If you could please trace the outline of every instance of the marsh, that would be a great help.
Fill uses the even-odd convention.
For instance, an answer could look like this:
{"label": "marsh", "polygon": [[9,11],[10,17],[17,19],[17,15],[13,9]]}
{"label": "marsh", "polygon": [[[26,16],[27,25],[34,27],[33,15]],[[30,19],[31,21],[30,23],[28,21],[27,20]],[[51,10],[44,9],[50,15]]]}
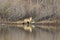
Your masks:
{"label": "marsh", "polygon": [[[59,12],[60,8],[60,0],[0,0],[0,22],[2,22],[2,23],[7,21],[13,22],[14,20],[14,22],[17,21],[23,20],[22,21],[27,18],[32,17],[32,18],[35,22],[39,22],[47,20],[51,21],[52,20],[59,20],[60,22],[60,10]],[[44,29],[39,28],[35,28],[33,31],[33,32],[26,31],[22,28],[20,28],[15,25],[10,26],[12,25],[0,25],[0,40],[60,40],[60,31],[59,30],[57,31],[53,31],[53,33],[50,29],[48,30],[47,30],[43,28]],[[34,25],[34,26],[39,27],[35,25]],[[41,26],[42,25],[39,26],[40,28]],[[21,27],[21,25],[19,26]],[[45,27],[44,25],[43,27]],[[49,27],[49,26],[48,25],[48,27]],[[59,27],[60,29],[60,26]],[[1,23],[0,23],[0,24],[1,24]]]}

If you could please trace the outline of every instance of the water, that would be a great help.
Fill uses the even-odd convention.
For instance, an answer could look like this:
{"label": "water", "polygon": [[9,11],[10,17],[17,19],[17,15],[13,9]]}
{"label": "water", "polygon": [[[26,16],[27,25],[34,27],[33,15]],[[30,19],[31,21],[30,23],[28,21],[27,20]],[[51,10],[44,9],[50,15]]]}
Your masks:
{"label": "water", "polygon": [[29,32],[19,28],[15,26],[11,26],[7,25],[3,26],[4,25],[0,25],[0,40],[59,40],[60,38],[59,39],[60,35],[59,33],[60,33],[60,32],[58,32],[54,31],[56,32],[47,31],[44,29],[45,30],[36,28],[32,31],[34,32]]}

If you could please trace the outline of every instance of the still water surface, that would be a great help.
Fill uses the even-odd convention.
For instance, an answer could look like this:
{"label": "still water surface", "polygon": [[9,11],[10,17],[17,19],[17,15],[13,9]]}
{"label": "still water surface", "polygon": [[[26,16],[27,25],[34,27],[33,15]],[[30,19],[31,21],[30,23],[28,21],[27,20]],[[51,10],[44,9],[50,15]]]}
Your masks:
{"label": "still water surface", "polygon": [[57,31],[52,32],[49,30],[50,31],[47,30],[35,28],[33,31],[34,32],[29,32],[15,26],[5,25],[0,25],[0,40],[60,40],[60,32],[55,32]]}

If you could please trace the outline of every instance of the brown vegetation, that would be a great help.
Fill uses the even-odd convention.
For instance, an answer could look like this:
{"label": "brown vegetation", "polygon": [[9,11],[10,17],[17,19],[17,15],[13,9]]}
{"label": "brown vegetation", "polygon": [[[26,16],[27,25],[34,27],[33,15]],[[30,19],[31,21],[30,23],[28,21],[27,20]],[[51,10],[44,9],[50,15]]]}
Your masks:
{"label": "brown vegetation", "polygon": [[[48,16],[48,17],[55,14],[58,19],[60,19],[59,16],[60,18],[60,13],[59,9],[60,11],[59,4],[59,0],[3,0],[1,1],[0,2],[0,19],[9,20],[15,21],[18,20],[23,19],[29,17],[33,17],[35,21],[39,21],[43,19],[41,18]],[[53,18],[52,17],[52,19],[53,19]]]}

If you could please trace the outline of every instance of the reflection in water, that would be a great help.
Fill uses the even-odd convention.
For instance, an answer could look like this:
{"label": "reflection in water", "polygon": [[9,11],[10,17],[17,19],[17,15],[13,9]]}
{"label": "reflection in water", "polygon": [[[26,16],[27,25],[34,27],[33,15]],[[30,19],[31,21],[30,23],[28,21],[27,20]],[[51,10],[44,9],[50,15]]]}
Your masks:
{"label": "reflection in water", "polygon": [[30,30],[28,31],[32,32],[32,27],[29,25],[25,25],[24,28],[24,30]]}
{"label": "reflection in water", "polygon": [[46,25],[31,25],[25,24],[27,25],[0,25],[0,26],[4,26],[2,27],[0,27],[0,29],[4,28],[8,28],[6,27],[10,28],[8,27],[15,28],[23,29],[23,30],[32,32],[33,30],[38,29],[44,30],[47,31],[45,30],[55,32],[57,31],[55,30],[60,30],[58,28],[60,27],[58,26],[52,26],[48,25],[50,26]]}
{"label": "reflection in water", "polygon": [[[55,37],[57,34],[58,33],[52,33],[47,31],[43,28],[38,28],[41,26],[35,25],[36,26],[32,25],[29,26],[33,27],[32,30],[32,32],[27,31],[22,28],[24,26],[28,26],[26,25],[20,25],[20,28],[19,26],[15,26],[14,24],[14,26],[10,25],[0,25],[0,40],[56,40]],[[35,27],[37,28],[34,28]]]}

